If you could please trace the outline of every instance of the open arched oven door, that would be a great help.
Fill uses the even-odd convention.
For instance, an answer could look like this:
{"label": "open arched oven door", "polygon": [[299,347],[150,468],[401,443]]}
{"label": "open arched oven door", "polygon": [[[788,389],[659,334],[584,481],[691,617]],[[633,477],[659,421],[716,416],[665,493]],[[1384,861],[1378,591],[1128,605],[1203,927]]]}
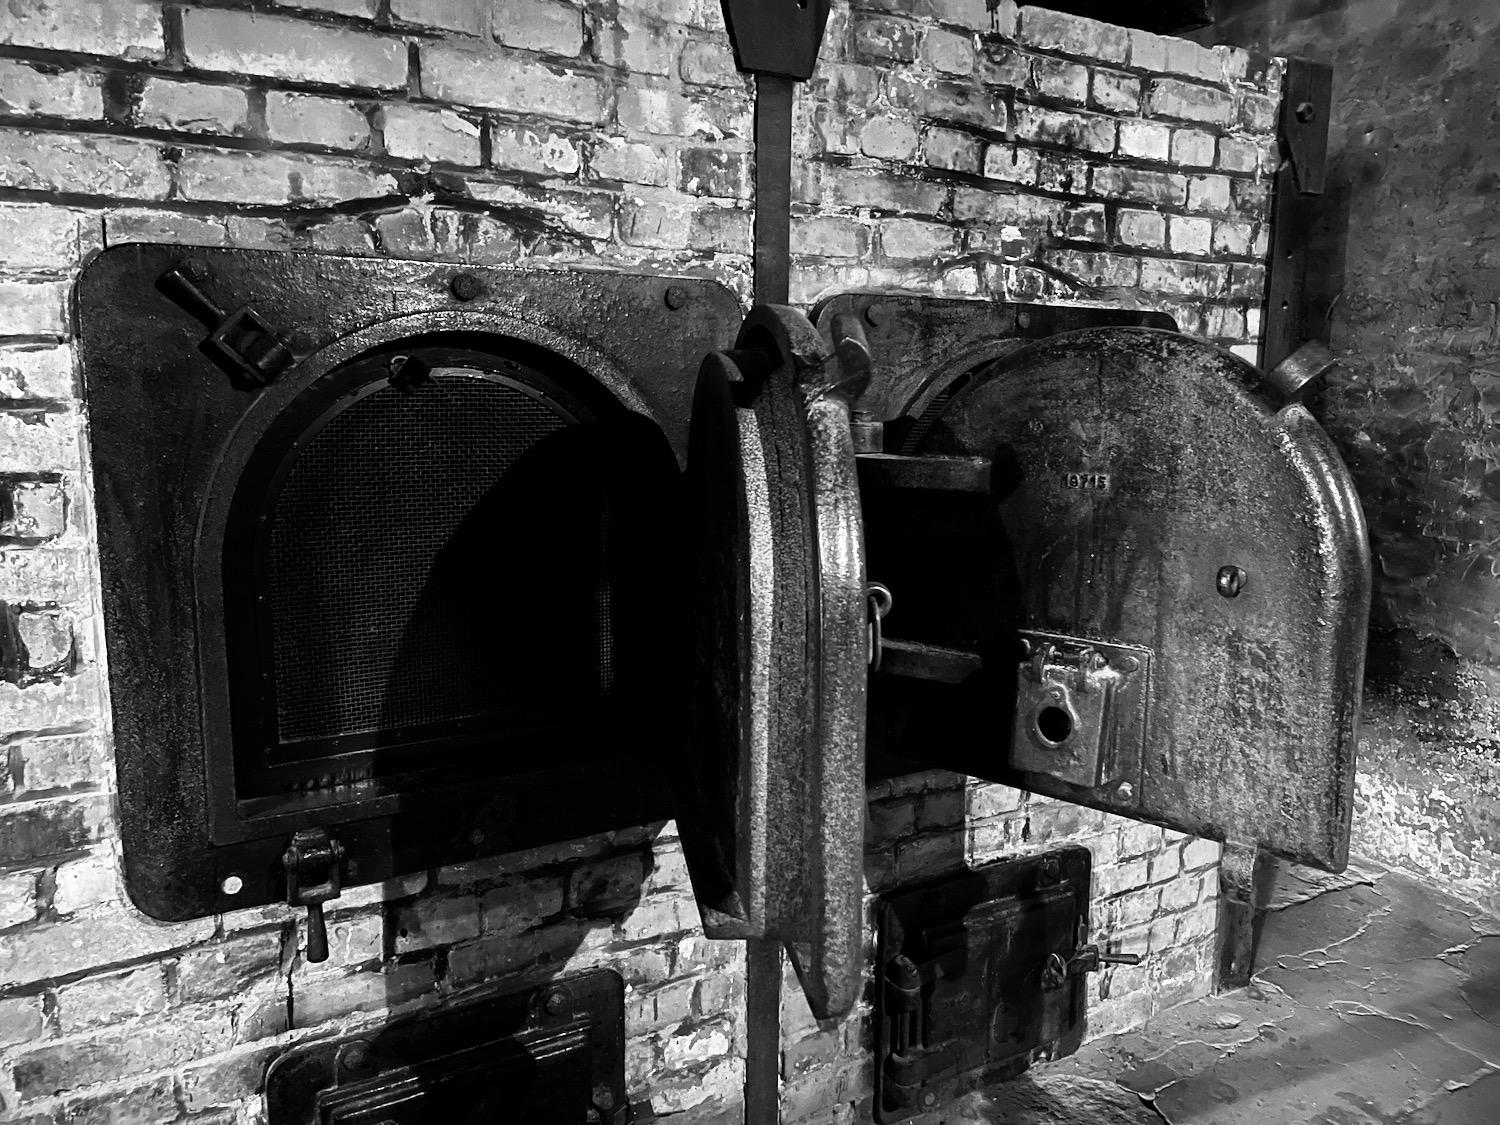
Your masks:
{"label": "open arched oven door", "polygon": [[[892,770],[903,760],[933,764],[1336,871],[1347,861],[1370,574],[1365,524],[1351,480],[1331,441],[1300,402],[1278,400],[1248,363],[1206,342],[1126,320],[1076,331],[1080,311],[882,297],[869,335],[874,377],[858,407],[884,426],[884,450],[858,457],[871,576],[893,591],[880,674],[872,690],[871,753]],[[825,328],[877,299],[857,296],[833,299],[820,313]]]}
{"label": "open arched oven door", "polygon": [[864,728],[869,644],[862,534],[848,404],[868,380],[868,357],[856,328],[830,350],[804,315],[784,306],[760,306],[749,315],[732,351],[709,354],[700,368],[693,405],[687,468],[696,610],[692,734],[677,813],[706,933],[713,938],[778,938],[786,944],[815,1014],[824,1017],[848,1012],[858,995],[862,957],[862,836],[865,794]]}

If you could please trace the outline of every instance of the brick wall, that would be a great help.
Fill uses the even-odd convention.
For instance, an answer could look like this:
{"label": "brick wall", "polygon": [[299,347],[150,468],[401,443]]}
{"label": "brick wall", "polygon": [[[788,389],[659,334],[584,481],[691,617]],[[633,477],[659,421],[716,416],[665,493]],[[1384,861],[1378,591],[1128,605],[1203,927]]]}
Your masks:
{"label": "brick wall", "polygon": [[[105,245],[146,240],[569,268],[575,264],[711,276],[749,296],[752,91],[733,66],[716,0],[638,0],[580,5],[548,0],[309,0],[181,5],[115,0],[11,0],[0,26],[0,736],[0,1091],[8,1121],[258,1121],[263,1065],[292,1042],[438,1003],[483,980],[531,980],[583,965],[611,964],[627,977],[631,1097],[658,1113],[733,1120],[743,1071],[743,950],[702,939],[671,824],[650,826],[350,891],[330,914],[331,959],[314,967],[301,959],[293,912],[272,906],[170,927],[145,920],[123,901],[111,807],[112,763],[90,507],[86,414],[73,361],[70,287],[81,264]],[[797,99],[793,299],[858,287],[1162,308],[1184,326],[1254,355],[1278,69],[1241,51],[1217,50],[984,0],[836,4],[818,74]],[[1095,926],[1151,961],[1091,978],[1094,1031],[1124,1027],[1162,1006],[1206,991],[1216,900],[1217,846],[1015,791],[930,772],[873,788],[866,869],[872,894],[947,869],[1072,840],[1095,850]],[[819,1028],[791,986],[785,994],[785,1110],[788,1121],[846,1119],[869,1094],[868,1012]]]}
{"label": "brick wall", "polygon": [[1500,147],[1491,94],[1474,60],[1495,57],[1498,36],[1494,9],[1442,0],[1398,13],[1370,0],[1353,0],[1323,17],[1287,0],[1226,0],[1219,7],[1235,40],[1329,62],[1335,71],[1325,201],[1327,220],[1310,246],[1309,304],[1339,360],[1315,409],[1349,465],[1369,521],[1375,562],[1369,662],[1353,848],[1500,910],[1500,634],[1496,628],[1500,591],[1500,482],[1494,424],[1500,352],[1500,278],[1490,238]]}

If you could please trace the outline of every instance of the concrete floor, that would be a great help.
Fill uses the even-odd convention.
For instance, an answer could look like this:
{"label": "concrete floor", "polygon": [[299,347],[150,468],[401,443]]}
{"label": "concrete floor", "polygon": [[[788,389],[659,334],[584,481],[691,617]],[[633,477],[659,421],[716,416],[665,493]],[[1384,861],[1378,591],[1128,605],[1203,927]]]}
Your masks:
{"label": "concrete floor", "polygon": [[1365,868],[1338,879],[1304,879],[1284,873],[1262,929],[1254,983],[1244,990],[1180,1006],[1137,1030],[1090,1043],[1070,1059],[1037,1066],[1019,1079],[968,1096],[946,1109],[914,1120],[921,1125],[968,1120],[1023,1125],[1500,1125],[1500,920],[1403,875]]}

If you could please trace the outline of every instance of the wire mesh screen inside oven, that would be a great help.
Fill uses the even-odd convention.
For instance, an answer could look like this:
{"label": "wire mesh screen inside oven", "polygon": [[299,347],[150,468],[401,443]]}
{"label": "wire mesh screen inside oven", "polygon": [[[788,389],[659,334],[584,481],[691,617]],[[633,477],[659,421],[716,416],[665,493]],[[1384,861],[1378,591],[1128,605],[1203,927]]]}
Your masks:
{"label": "wire mesh screen inside oven", "polygon": [[[559,530],[536,521],[541,508],[510,503],[503,481],[523,458],[544,456],[547,439],[570,426],[571,420],[511,385],[474,373],[450,369],[407,391],[387,386],[361,398],[328,421],[300,452],[275,503],[270,536],[268,612],[279,741],[282,745],[384,731],[395,733],[492,715],[510,702],[494,679],[491,646],[515,643],[525,638],[483,635],[502,621],[490,609],[495,598],[526,596],[526,591],[500,589],[504,565],[539,549],[542,568]],[[598,636],[588,657],[598,666],[608,645],[607,594],[596,577],[589,622]],[[597,556],[574,561],[585,571],[606,569],[586,540],[599,538],[599,514],[559,509],[552,519],[586,524],[582,553]],[[607,684],[608,668],[595,667],[590,680]]]}

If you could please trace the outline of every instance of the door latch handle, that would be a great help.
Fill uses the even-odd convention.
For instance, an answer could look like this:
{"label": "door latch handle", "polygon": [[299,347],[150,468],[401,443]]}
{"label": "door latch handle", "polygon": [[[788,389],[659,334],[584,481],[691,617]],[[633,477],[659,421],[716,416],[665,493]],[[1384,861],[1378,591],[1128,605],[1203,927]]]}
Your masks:
{"label": "door latch handle", "polygon": [[1053,953],[1049,955],[1043,969],[1042,984],[1044,989],[1053,990],[1063,987],[1068,978],[1096,971],[1105,965],[1139,965],[1143,959],[1139,954],[1105,952],[1092,943],[1080,947],[1066,962],[1060,954]]}
{"label": "door latch handle", "polygon": [[321,904],[339,897],[341,886],[339,866],[345,849],[322,828],[297,831],[282,857],[287,879],[287,899],[289,906],[307,906],[307,944],[306,959],[313,963],[326,962],[328,955],[327,934]]}
{"label": "door latch handle", "polygon": [[210,330],[200,348],[243,389],[255,389],[269,385],[295,360],[292,352],[277,332],[251,307],[244,306],[225,312],[199,286],[211,278],[207,266],[200,260],[190,259],[172,267],[157,280],[156,288],[181,308],[202,322]]}

